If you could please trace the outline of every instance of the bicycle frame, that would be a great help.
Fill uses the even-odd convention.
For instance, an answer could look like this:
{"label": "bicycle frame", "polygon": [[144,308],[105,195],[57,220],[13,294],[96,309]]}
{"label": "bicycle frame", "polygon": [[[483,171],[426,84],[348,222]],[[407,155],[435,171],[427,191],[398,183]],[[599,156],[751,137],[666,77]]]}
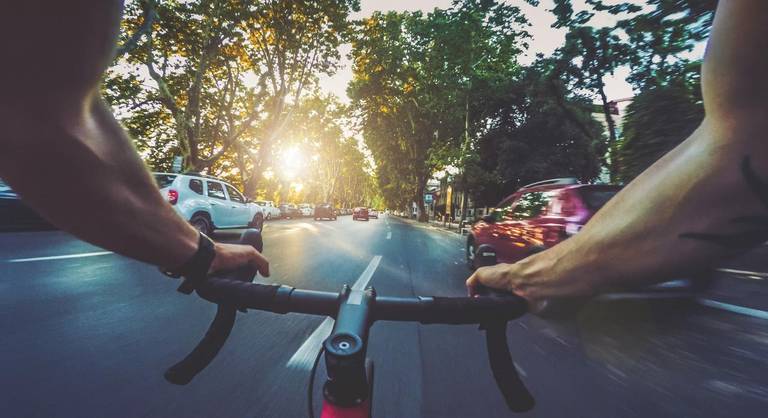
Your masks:
{"label": "bicycle frame", "polygon": [[332,404],[324,401],[321,416],[321,418],[371,418],[371,406],[370,401],[367,400],[360,405],[348,408],[340,407]]}

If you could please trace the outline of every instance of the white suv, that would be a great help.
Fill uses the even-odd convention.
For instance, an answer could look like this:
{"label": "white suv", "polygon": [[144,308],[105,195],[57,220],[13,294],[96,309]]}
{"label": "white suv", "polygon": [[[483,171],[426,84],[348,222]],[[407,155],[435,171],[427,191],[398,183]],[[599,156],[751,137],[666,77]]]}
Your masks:
{"label": "white suv", "polygon": [[302,203],[297,206],[302,217],[308,217],[313,216],[314,211],[312,205],[308,203]]}
{"label": "white suv", "polygon": [[265,219],[269,220],[270,219],[280,219],[281,215],[279,208],[275,206],[273,201],[260,200],[253,202],[260,207],[263,211],[265,215]]}
{"label": "white suv", "polygon": [[216,229],[249,227],[262,229],[265,216],[261,208],[247,199],[233,186],[215,177],[193,174],[159,173],[153,173],[155,179],[162,194],[174,208],[180,216],[187,220],[197,229],[208,235]]}

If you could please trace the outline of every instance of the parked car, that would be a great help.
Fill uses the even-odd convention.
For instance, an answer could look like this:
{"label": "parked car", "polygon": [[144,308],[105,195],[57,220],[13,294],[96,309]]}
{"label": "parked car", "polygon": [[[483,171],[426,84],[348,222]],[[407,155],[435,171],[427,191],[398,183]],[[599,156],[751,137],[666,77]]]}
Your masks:
{"label": "parked car", "polygon": [[293,204],[281,204],[279,207],[280,213],[280,217],[284,219],[292,219],[301,217],[301,214],[298,208]]}
{"label": "parked car", "polygon": [[194,173],[177,174],[173,173],[153,173],[156,182],[161,192],[179,215],[186,219],[197,229],[206,234],[210,234],[216,229],[239,228],[249,227],[263,229],[264,214],[261,208],[254,203],[247,200],[240,191],[230,184],[218,178]]}
{"label": "parked car", "polygon": [[337,214],[335,209],[332,204],[326,203],[320,203],[315,206],[314,211],[314,219],[317,220],[325,219],[336,220],[337,218]]}
{"label": "parked car", "polygon": [[477,247],[486,243],[495,253],[498,263],[514,263],[532,254],[553,246],[579,232],[591,217],[620,190],[620,186],[609,185],[580,184],[575,178],[547,180],[527,185],[501,201],[492,212],[473,225],[467,239],[466,258],[469,267],[474,268],[478,267],[475,259]]}
{"label": "parked car", "polygon": [[353,209],[352,219],[354,220],[363,219],[367,221],[369,220],[369,216],[368,209],[365,207],[357,207]]}
{"label": "parked car", "polygon": [[378,219],[378,211],[374,209],[370,209],[368,212],[369,218],[373,218]]}
{"label": "parked car", "polygon": [[257,205],[261,208],[265,215],[265,219],[268,220],[275,218],[281,218],[281,213],[279,208],[275,206],[273,201],[263,200],[253,201]]}
{"label": "parked car", "polygon": [[13,191],[7,184],[0,179],[0,229],[7,230],[38,229],[45,229],[52,228],[52,225],[45,220],[22,201],[18,194]]}
{"label": "parked car", "polygon": [[302,203],[298,205],[298,208],[302,217],[308,217],[313,216],[313,209],[311,205],[307,203]]}

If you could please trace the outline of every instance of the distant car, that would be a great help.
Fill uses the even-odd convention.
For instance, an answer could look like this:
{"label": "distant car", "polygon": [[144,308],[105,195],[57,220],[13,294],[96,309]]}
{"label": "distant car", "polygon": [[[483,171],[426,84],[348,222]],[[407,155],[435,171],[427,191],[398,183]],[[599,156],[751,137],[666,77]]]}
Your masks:
{"label": "distant car", "polygon": [[313,215],[313,209],[311,205],[307,203],[302,203],[298,205],[298,208],[302,217],[309,217]]}
{"label": "distant car", "polygon": [[620,190],[621,186],[607,185],[581,184],[575,179],[568,178],[542,181],[525,186],[496,205],[496,209],[473,225],[467,239],[466,258],[470,268],[478,267],[475,259],[477,247],[484,244],[496,254],[496,258],[499,263],[514,263],[532,254],[553,246],[572,235],[578,233],[591,217]]}
{"label": "distant car", "polygon": [[322,203],[316,205],[314,209],[314,219],[317,220],[325,219],[336,220],[337,218],[337,214],[335,209],[332,204],[326,203]]}
{"label": "distant car", "polygon": [[282,204],[279,206],[280,214],[281,219],[293,219],[301,217],[301,214],[298,208],[293,204]]}
{"label": "distant car", "polygon": [[254,201],[255,204],[262,208],[265,215],[265,219],[269,220],[275,218],[280,218],[281,214],[280,209],[274,205],[274,201],[263,200]]}
{"label": "distant car", "polygon": [[179,174],[175,173],[153,173],[156,182],[162,194],[181,217],[187,220],[197,229],[205,234],[210,234],[217,229],[253,227],[262,230],[264,221],[264,214],[261,208],[244,197],[242,193],[232,185],[218,178],[194,173]]}
{"label": "distant car", "polygon": [[353,209],[352,219],[355,220],[359,220],[357,219],[363,220],[363,219],[367,221],[369,220],[369,216],[368,209],[365,207],[357,207]]}
{"label": "distant car", "polygon": [[370,209],[368,212],[369,218],[373,218],[378,219],[378,211],[373,209]]}
{"label": "distant car", "polygon": [[24,203],[18,195],[5,183],[0,178],[0,229],[11,230],[34,229],[47,229],[54,227],[45,220],[32,209]]}

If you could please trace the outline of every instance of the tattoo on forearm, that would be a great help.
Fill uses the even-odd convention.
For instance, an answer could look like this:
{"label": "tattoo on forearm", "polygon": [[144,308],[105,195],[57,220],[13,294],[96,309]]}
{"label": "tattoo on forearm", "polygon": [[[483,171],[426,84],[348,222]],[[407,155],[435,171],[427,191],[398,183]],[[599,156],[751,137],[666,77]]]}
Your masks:
{"label": "tattoo on forearm", "polygon": [[[768,241],[768,215],[743,215],[730,220],[731,223],[748,227],[749,229],[729,234],[717,234],[693,232],[685,233],[679,235],[680,238],[701,240],[710,242],[725,248],[733,250],[747,250]],[[741,166],[741,172],[749,188],[763,204],[768,211],[768,184],[758,177],[752,168],[749,156],[745,156],[742,161]]]}

